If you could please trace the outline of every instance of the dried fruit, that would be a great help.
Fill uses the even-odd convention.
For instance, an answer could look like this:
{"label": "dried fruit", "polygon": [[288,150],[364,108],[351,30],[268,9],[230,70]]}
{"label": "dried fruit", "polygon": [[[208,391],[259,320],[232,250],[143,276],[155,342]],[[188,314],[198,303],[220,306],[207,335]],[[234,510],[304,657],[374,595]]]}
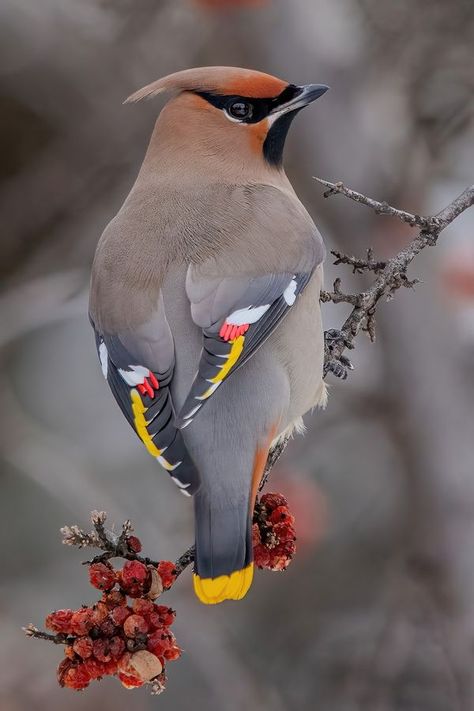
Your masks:
{"label": "dried fruit", "polygon": [[80,637],[75,640],[72,649],[73,647],[74,652],[83,659],[86,659],[92,655],[93,651],[93,642],[90,637],[86,636],[87,637]]}
{"label": "dried fruit", "polygon": [[162,594],[164,587],[162,579],[156,568],[152,566],[149,566],[150,576],[151,580],[150,587],[148,591],[147,596],[150,600],[154,600]]}
{"label": "dried fruit", "polygon": [[63,686],[77,690],[81,690],[87,687],[91,679],[90,675],[87,670],[87,669],[83,663],[78,663],[66,670],[62,677]]}
{"label": "dried fruit", "polygon": [[142,546],[141,542],[138,537],[132,535],[130,536],[129,536],[127,540],[128,546],[132,552],[136,553],[140,553],[141,549],[142,551]]}
{"label": "dried fruit", "polygon": [[132,676],[127,675],[123,672],[119,672],[118,677],[122,684],[125,688],[130,689],[137,688],[143,686],[144,681]]}
{"label": "dried fruit", "polygon": [[84,666],[90,676],[91,680],[101,679],[105,674],[105,665],[93,657],[90,657],[84,661]]}
{"label": "dried fruit", "polygon": [[71,619],[73,615],[73,611],[69,609],[60,609],[62,610],[57,610],[51,613],[46,617],[45,624],[46,628],[57,633],[63,633],[67,634],[71,632]]}
{"label": "dried fruit", "polygon": [[102,602],[98,602],[93,608],[92,615],[93,626],[99,626],[107,619],[109,615],[109,611],[106,604]]}
{"label": "dried fruit", "polygon": [[133,612],[138,615],[147,616],[154,612],[155,607],[154,603],[150,600],[141,598],[136,598],[132,604]]}
{"label": "dried fruit", "polygon": [[127,637],[134,638],[140,635],[148,633],[149,626],[146,620],[143,616],[135,614],[131,614],[126,620],[123,626],[123,629]]}
{"label": "dried fruit", "polygon": [[109,610],[119,606],[125,606],[127,603],[126,595],[118,590],[113,590],[110,592],[106,593],[102,596],[102,600]]}
{"label": "dried fruit", "polygon": [[291,561],[296,549],[296,538],[294,528],[294,518],[290,512],[285,498],[280,494],[269,493],[262,496],[256,507],[257,513],[254,520],[252,533],[254,548],[254,562],[257,567],[278,571],[286,569]]}
{"label": "dried fruit", "polygon": [[132,614],[132,610],[127,606],[118,606],[110,611],[110,617],[116,626],[123,626],[126,619]]}
{"label": "dried fruit", "polygon": [[177,576],[176,564],[171,561],[161,561],[158,565],[157,569],[162,581],[165,590],[169,589],[176,580]]}
{"label": "dried fruit", "polygon": [[169,627],[174,621],[176,617],[176,612],[171,608],[166,606],[160,605],[154,605],[154,612],[158,615],[161,625]]}
{"label": "dried fruit", "polygon": [[277,524],[283,522],[292,525],[294,524],[294,517],[291,515],[287,506],[280,506],[274,509],[267,519],[273,524]]}
{"label": "dried fruit", "polygon": [[112,589],[116,583],[116,574],[112,566],[108,563],[98,562],[89,566],[89,577],[91,585],[100,590],[108,591]]}
{"label": "dried fruit", "polygon": [[264,493],[260,499],[260,503],[264,505],[268,510],[273,510],[280,506],[287,506],[288,504],[287,500],[282,494],[276,493]]}
{"label": "dried fruit", "polygon": [[139,597],[150,588],[151,578],[150,572],[144,564],[138,561],[126,561],[120,573],[120,579],[122,587],[129,596],[134,597]]}
{"label": "dried fruit", "polygon": [[122,671],[127,675],[137,678],[143,681],[149,681],[160,674],[163,668],[161,663],[157,656],[149,651],[145,650],[141,650],[132,654],[127,667]]}
{"label": "dried fruit", "polygon": [[114,636],[110,641],[109,648],[111,657],[115,660],[119,660],[125,651],[125,643],[123,639],[118,636]]}
{"label": "dried fruit", "polygon": [[93,609],[86,607],[74,612],[71,618],[71,629],[73,633],[79,636],[87,635],[91,629],[94,623],[93,616]]}
{"label": "dried fruit", "polygon": [[93,641],[93,652],[94,656],[98,661],[103,662],[107,662],[111,661],[112,657],[110,650],[109,640],[100,638]]}

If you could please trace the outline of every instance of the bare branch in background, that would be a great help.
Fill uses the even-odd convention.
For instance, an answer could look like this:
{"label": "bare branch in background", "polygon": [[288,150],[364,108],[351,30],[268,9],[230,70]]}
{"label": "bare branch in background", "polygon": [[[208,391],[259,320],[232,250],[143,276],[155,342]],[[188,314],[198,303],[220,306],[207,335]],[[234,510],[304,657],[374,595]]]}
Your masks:
{"label": "bare branch in background", "polygon": [[394,217],[408,224],[419,228],[419,233],[409,244],[395,256],[385,262],[375,261],[372,250],[368,250],[366,261],[337,252],[332,252],[336,258],[335,264],[347,264],[353,267],[353,272],[371,271],[378,276],[365,291],[354,294],[347,294],[342,291],[340,278],[335,280],[332,292],[321,291],[321,302],[348,303],[354,307],[340,330],[332,329],[324,333],[326,342],[324,372],[325,376],[330,372],[343,379],[347,378],[347,370],[353,367],[344,354],[344,350],[354,348],[353,341],[361,330],[367,332],[372,342],[375,340],[375,316],[377,304],[384,297],[389,301],[400,287],[413,288],[418,280],[409,280],[406,273],[408,266],[424,248],[436,245],[440,233],[462,213],[474,204],[474,185],[467,188],[446,207],[434,216],[425,217],[398,209],[385,202],[379,202],[344,186],[342,182],[333,183],[318,178],[314,179],[329,189],[324,192],[325,197],[340,194],[373,210],[377,214]]}

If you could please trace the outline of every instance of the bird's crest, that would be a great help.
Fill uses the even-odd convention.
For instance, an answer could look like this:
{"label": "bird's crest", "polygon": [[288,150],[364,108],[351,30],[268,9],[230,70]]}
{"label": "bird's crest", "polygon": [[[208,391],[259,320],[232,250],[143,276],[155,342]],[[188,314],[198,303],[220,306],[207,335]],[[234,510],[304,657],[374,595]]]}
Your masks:
{"label": "bird's crest", "polygon": [[161,93],[168,91],[183,91],[208,92],[226,95],[244,96],[251,98],[270,98],[278,96],[288,85],[288,83],[268,74],[252,70],[233,67],[214,66],[188,69],[168,75],[145,86],[128,97],[124,103],[134,103],[146,98],[152,98]]}

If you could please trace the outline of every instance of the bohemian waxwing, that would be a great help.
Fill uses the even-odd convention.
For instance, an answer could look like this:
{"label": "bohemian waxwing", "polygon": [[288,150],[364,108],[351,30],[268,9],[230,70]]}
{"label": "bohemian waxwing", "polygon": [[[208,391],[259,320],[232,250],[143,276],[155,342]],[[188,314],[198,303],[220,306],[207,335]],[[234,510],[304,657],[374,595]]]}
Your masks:
{"label": "bohemian waxwing", "polygon": [[301,415],[326,400],[323,378],[323,337],[319,301],[325,252],[321,236],[294,191],[281,165],[286,132],[297,112],[328,90],[324,85],[297,86],[264,73],[231,67],[204,67],[178,72],[150,84],[127,99],[132,103],[171,89],[174,93],[159,116],[137,179],[119,212],[107,226],[98,244],[92,271],[90,311],[102,371],[122,411],[149,452],[167,470],[183,494],[194,496],[196,550],[194,588],[200,601],[210,604],[244,597],[252,582],[252,511],[270,446],[286,433],[301,426]]}

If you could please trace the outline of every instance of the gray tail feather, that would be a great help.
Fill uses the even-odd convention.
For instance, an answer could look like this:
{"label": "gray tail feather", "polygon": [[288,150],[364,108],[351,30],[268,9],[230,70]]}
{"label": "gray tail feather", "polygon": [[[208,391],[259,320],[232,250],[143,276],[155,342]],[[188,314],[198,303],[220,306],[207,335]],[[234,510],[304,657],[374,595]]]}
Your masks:
{"label": "gray tail feather", "polygon": [[206,493],[201,490],[194,496],[196,554],[195,561],[196,573],[202,578],[215,578],[247,567],[253,559],[252,542],[252,518],[249,508],[249,498],[244,498],[236,504],[223,506],[221,502],[217,503],[208,497]]}

